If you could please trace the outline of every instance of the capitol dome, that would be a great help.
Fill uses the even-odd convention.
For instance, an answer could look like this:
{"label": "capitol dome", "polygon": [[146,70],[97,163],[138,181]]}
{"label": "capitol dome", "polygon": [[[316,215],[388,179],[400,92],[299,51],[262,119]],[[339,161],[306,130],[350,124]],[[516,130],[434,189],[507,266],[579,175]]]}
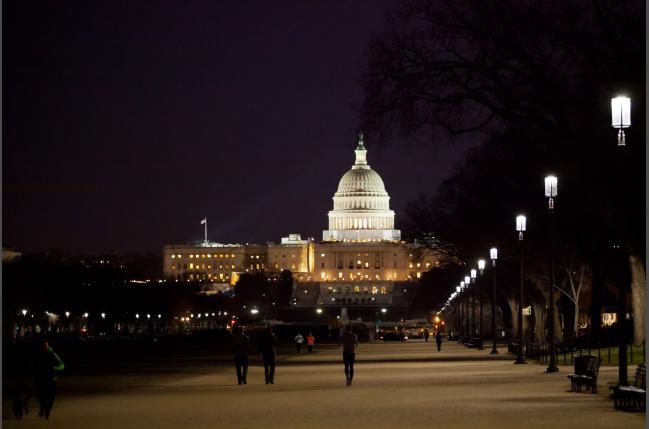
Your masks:
{"label": "capitol dome", "polygon": [[333,210],[329,212],[329,229],[323,232],[323,241],[400,241],[400,231],[394,229],[394,212],[389,209],[389,197],[383,181],[378,173],[369,167],[366,157],[367,151],[364,146],[363,135],[360,133],[356,154],[356,161],[352,168],[343,175],[338,185],[338,189],[333,198],[334,204]]}

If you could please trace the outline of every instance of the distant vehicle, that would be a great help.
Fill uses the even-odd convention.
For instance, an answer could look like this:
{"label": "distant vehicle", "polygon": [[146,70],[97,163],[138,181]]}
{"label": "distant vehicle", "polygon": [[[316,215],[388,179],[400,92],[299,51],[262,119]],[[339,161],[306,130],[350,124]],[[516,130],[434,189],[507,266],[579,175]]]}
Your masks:
{"label": "distant vehicle", "polygon": [[379,339],[383,340],[384,341],[406,341],[409,337],[403,333],[397,332],[383,332],[379,334]]}

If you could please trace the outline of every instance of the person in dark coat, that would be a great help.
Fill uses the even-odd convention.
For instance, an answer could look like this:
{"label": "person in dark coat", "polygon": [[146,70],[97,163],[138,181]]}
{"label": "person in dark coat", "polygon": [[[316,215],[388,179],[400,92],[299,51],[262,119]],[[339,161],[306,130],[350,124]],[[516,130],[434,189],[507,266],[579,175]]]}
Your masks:
{"label": "person in dark coat", "polygon": [[430,334],[430,331],[426,328],[425,327],[423,333],[425,341],[426,342],[428,342]]}
{"label": "person in dark coat", "polygon": [[235,363],[238,385],[247,384],[248,359],[249,339],[243,332],[243,328],[239,325],[235,330],[235,332],[232,337],[232,347]]}
{"label": "person in dark coat", "polygon": [[57,372],[64,369],[64,364],[60,358],[49,345],[47,341],[43,342],[39,351],[36,356],[34,367],[35,382],[37,390],[37,400],[40,406],[39,417],[43,417],[49,419],[55,398],[57,376]]}
{"label": "person in dark coat", "polygon": [[441,331],[438,331],[435,337],[438,351],[439,352],[441,351],[441,347],[443,339],[443,337]]}
{"label": "person in dark coat", "polygon": [[266,384],[274,384],[275,367],[276,347],[278,345],[278,341],[273,332],[273,328],[269,325],[265,332],[260,336],[258,344],[258,353],[262,355],[264,367],[265,381]]}

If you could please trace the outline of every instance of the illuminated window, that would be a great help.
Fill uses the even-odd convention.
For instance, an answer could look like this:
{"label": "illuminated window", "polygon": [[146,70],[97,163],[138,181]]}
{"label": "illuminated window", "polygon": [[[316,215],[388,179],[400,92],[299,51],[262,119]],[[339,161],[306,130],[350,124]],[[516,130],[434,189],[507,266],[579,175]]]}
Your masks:
{"label": "illuminated window", "polygon": [[369,269],[369,262],[365,262],[364,267],[366,268],[364,269]]}
{"label": "illuminated window", "polygon": [[201,257],[197,254],[194,256],[197,258]]}
{"label": "illuminated window", "polygon": [[178,258],[182,258],[182,255],[178,254],[177,256]]}
{"label": "illuminated window", "polygon": [[418,279],[421,278],[421,274],[422,273],[418,272],[417,271],[416,276]]}
{"label": "illuminated window", "polygon": [[380,292],[381,295],[385,295],[387,294],[387,290],[386,287],[381,287]]}
{"label": "illuminated window", "polygon": [[363,294],[369,294],[369,288],[367,287],[363,287]]}
{"label": "illuminated window", "polygon": [[175,256],[173,253],[171,256],[172,259],[176,257]]}
{"label": "illuminated window", "polygon": [[176,268],[175,264],[174,266],[173,264],[171,267],[172,270],[175,270]]}
{"label": "illuminated window", "polygon": [[323,254],[322,252],[321,257],[323,257],[324,259],[325,255],[324,252]]}
{"label": "illuminated window", "polygon": [[341,279],[343,278],[343,273],[341,272],[338,273],[338,278]]}
{"label": "illuminated window", "polygon": [[194,264],[192,263],[190,263],[189,266],[190,269],[193,269],[194,268]]}
{"label": "illuminated window", "polygon": [[427,262],[426,264],[426,268],[429,268],[431,264]]}
{"label": "illuminated window", "polygon": [[376,294],[378,293],[378,288],[376,287],[372,287],[371,294],[375,295]]}
{"label": "illuminated window", "polygon": [[325,272],[321,272],[321,278],[324,279],[325,279]]}
{"label": "illuminated window", "polygon": [[189,257],[192,258],[194,257],[193,254],[190,254]]}
{"label": "illuminated window", "polygon": [[416,264],[418,269],[419,268],[421,267],[421,264],[419,263]]}
{"label": "illuminated window", "polygon": [[360,294],[360,288],[359,286],[355,286],[354,289],[354,294]]}
{"label": "illuminated window", "polygon": [[409,263],[409,268],[413,268],[413,264],[411,263]]}

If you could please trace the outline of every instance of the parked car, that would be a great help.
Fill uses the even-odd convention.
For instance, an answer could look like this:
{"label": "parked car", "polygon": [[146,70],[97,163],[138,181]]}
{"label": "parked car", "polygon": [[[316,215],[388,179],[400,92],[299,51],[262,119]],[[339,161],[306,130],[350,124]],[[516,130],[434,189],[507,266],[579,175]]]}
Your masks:
{"label": "parked car", "polygon": [[381,332],[379,335],[379,339],[383,340],[384,341],[405,341],[409,338],[408,337],[407,335],[401,332]]}

